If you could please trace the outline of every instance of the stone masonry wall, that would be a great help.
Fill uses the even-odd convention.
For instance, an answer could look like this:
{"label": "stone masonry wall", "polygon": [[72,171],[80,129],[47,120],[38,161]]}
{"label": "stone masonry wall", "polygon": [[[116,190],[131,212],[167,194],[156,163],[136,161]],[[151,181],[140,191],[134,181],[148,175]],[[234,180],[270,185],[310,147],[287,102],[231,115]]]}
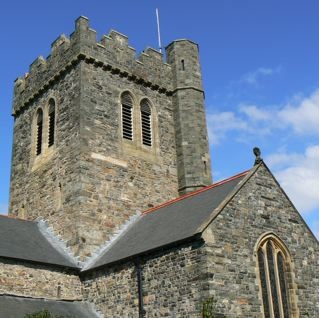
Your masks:
{"label": "stone masonry wall", "polygon": [[34,265],[27,262],[4,259],[0,259],[0,294],[5,294],[29,297],[50,299],[73,300],[82,300],[82,289],[80,280],[78,275],[66,270],[54,268],[53,266],[43,266],[38,264]]}
{"label": "stone masonry wall", "polygon": [[[81,190],[80,179],[80,164],[79,160],[80,146],[79,134],[80,128],[80,115],[79,111],[80,99],[80,83],[79,79],[80,65],[76,65],[62,80],[56,82],[31,105],[15,118],[13,151],[11,173],[10,196],[10,214],[25,219],[33,220],[39,217],[45,218],[54,229],[55,234],[60,234],[71,246],[73,241],[79,240],[75,225],[76,215],[79,210],[79,194]],[[50,98],[54,98],[56,105],[55,142],[53,146],[48,148],[46,135],[43,134],[42,154],[35,156],[35,121],[37,109],[41,107],[45,110]]]}
{"label": "stone masonry wall", "polygon": [[[154,317],[187,317],[198,318],[202,317],[200,311],[202,299],[203,281],[206,278],[202,275],[203,271],[203,252],[200,241],[180,246],[180,248],[172,248],[169,250],[156,253],[140,260],[142,271],[143,299],[145,314],[144,316],[149,318]],[[136,265],[130,262],[122,265],[117,265],[107,268],[98,270],[87,275],[83,278],[84,286],[84,299],[93,302],[98,309],[108,318],[138,317],[138,291]]]}
{"label": "stone masonry wall", "polygon": [[[119,79],[118,75],[106,72],[92,64],[84,63],[82,67],[82,79],[85,83],[81,96],[81,164],[82,170],[81,177],[82,191],[80,195],[81,199],[81,211],[87,216],[86,221],[79,225],[79,235],[87,238],[86,243],[102,243],[107,240],[112,233],[131,216],[152,206],[157,205],[178,196],[175,142],[171,99],[165,95],[132,82],[125,78]],[[126,140],[122,138],[121,123],[121,113],[120,94],[125,91],[130,91],[134,99],[133,122],[134,140]],[[139,102],[147,96],[152,105],[153,133],[153,146],[149,147],[142,145],[141,137]],[[94,229],[91,235],[100,236],[98,240],[89,237],[87,228]]]}
{"label": "stone masonry wall", "polygon": [[211,277],[207,282],[208,288],[206,292],[206,297],[213,296],[216,301],[219,312],[224,314],[228,317],[263,317],[261,294],[259,287],[256,253],[256,245],[259,238],[267,232],[275,233],[284,243],[291,254],[292,263],[293,281],[288,280],[288,286],[292,302],[298,306],[299,312],[293,310],[290,317],[319,317],[318,281],[319,273],[319,254],[318,243],[315,238],[310,232],[304,222],[270,175],[268,170],[262,165],[252,177],[227,205],[203,234],[206,241],[207,261],[207,277]]}

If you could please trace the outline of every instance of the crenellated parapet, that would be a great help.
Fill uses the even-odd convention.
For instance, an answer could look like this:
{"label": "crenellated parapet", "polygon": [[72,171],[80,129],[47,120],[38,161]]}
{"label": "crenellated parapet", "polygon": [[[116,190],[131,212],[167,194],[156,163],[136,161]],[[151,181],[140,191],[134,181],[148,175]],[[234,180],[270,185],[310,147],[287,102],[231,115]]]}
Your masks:
{"label": "crenellated parapet", "polygon": [[127,36],[113,30],[107,35],[102,36],[101,41],[97,41],[97,32],[89,27],[89,20],[85,17],[81,16],[75,22],[75,31],[68,37],[62,33],[51,45],[51,53],[46,59],[41,56],[36,59],[30,66],[29,71],[25,76],[16,79],[14,88],[13,115],[17,115],[22,109],[31,103],[45,91],[77,65],[81,62],[90,63],[96,67],[100,67],[106,72],[111,72],[129,80],[158,91],[161,93],[170,95],[172,91],[172,80],[171,66],[165,62],[161,53],[149,47],[136,58],[136,50],[129,45]]}

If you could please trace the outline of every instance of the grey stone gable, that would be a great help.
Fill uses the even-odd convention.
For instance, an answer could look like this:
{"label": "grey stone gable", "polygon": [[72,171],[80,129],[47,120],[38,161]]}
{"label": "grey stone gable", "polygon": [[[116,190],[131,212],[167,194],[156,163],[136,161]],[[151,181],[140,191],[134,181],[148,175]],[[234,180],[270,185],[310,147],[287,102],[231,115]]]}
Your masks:
{"label": "grey stone gable", "polygon": [[82,302],[75,302],[59,301],[40,299],[25,298],[21,297],[7,296],[0,296],[0,318],[24,318],[26,314],[30,314],[44,310],[48,310],[51,314],[58,315],[68,318],[86,318],[103,317],[98,315],[90,304]]}
{"label": "grey stone gable", "polygon": [[286,193],[281,186],[273,174],[263,160],[259,164],[254,166],[250,171],[246,178],[240,183],[240,187],[237,187],[236,191],[233,191],[232,196],[228,196],[226,200],[215,209],[214,213],[212,213],[210,217],[206,222],[202,224],[200,228],[200,232],[203,232],[209,225],[227,205],[235,194],[251,179],[258,170],[263,169],[265,170],[267,174],[273,181],[276,185],[279,190],[283,195],[289,203],[290,207],[294,210],[295,214],[295,220],[290,219],[291,222],[299,222],[303,224],[307,229],[316,242],[319,243],[316,237],[309,227]]}
{"label": "grey stone gable", "polygon": [[83,270],[88,270],[129,258],[170,244],[188,239],[202,232],[202,226],[208,222],[214,210],[219,207],[228,196],[232,194],[246,177],[249,172],[245,172],[231,178],[204,188],[163,204],[161,206],[145,211],[116,238],[107,245],[102,253],[97,257],[95,261],[89,260]]}
{"label": "grey stone gable", "polygon": [[205,242],[204,246],[206,254],[204,261],[208,266],[203,266],[207,280],[205,287],[205,292],[208,297],[213,294],[216,301],[220,306],[220,314],[229,317],[260,317],[263,308],[257,250],[261,239],[270,235],[278,239],[288,251],[286,274],[286,279],[289,285],[289,306],[291,311],[288,317],[319,317],[318,310],[319,245],[317,240],[266,165],[261,161],[247,176],[240,185],[236,192],[215,210],[207,224],[203,226],[202,238]]}
{"label": "grey stone gable", "polygon": [[60,249],[55,248],[51,241],[49,239],[49,235],[45,236],[36,222],[29,221],[2,216],[0,214],[0,256],[3,257],[23,260],[43,263],[68,267],[71,268],[77,268],[77,264],[65,253]]}

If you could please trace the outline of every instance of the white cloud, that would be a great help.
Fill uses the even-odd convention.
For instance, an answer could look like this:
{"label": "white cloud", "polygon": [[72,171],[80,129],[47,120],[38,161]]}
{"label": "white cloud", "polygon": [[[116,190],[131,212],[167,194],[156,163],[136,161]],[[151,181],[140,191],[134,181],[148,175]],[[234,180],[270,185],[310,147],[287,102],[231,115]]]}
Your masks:
{"label": "white cloud", "polygon": [[269,68],[261,67],[254,71],[244,74],[241,79],[240,82],[246,83],[253,86],[258,86],[258,82],[261,77],[270,76],[277,74],[281,72],[281,67],[279,66],[275,68]]}
{"label": "white cloud", "polygon": [[316,90],[311,96],[300,101],[298,105],[294,106],[290,104],[286,105],[283,109],[278,112],[278,116],[281,121],[286,124],[291,126],[296,133],[301,134],[319,134],[319,90]]}
{"label": "white cloud", "polygon": [[281,151],[276,153],[271,154],[266,157],[267,164],[274,169],[280,169],[284,167],[287,167],[287,165],[294,165],[298,164],[303,161],[304,157],[303,154],[296,154],[298,153],[289,154],[285,151]]}
{"label": "white cloud", "polygon": [[[284,106],[261,107],[253,104],[240,103],[237,107],[236,111],[230,112],[216,112],[208,114],[207,119],[211,144],[218,144],[225,137],[228,132],[235,132],[240,133],[237,140],[245,140],[259,136],[265,136],[276,135],[287,136],[292,134],[301,135],[309,135],[313,136],[319,134],[319,89],[312,93],[309,97],[303,98],[294,96],[292,98],[294,105],[290,102]],[[279,160],[279,155],[281,156],[281,160],[283,160],[283,154],[278,154],[271,160]]]}
{"label": "white cloud", "polygon": [[4,215],[2,214],[7,214],[8,212],[8,204],[4,203],[0,203],[0,214]]}
{"label": "white cloud", "polygon": [[255,121],[265,121],[270,119],[271,118],[271,114],[268,112],[260,108],[255,105],[249,105],[241,104],[239,107],[240,112],[244,113],[250,120]]}
{"label": "white cloud", "polygon": [[220,143],[229,132],[236,132],[236,137],[238,141],[245,141],[249,137],[270,135],[271,131],[271,125],[269,125],[271,117],[271,114],[254,105],[239,104],[239,112],[222,112],[208,113],[207,118],[209,137],[211,144],[215,145]]}
{"label": "white cloud", "polygon": [[[287,163],[286,167],[282,167],[274,173],[285,191],[294,203],[298,210],[303,213],[309,213],[314,210],[319,208],[319,145],[307,147],[304,154],[291,154],[283,153],[270,155],[269,167],[276,166],[280,161],[280,164]],[[289,162],[289,157],[292,160]]]}
{"label": "white cloud", "polygon": [[212,113],[207,115],[208,130],[209,134],[209,139],[212,144],[218,144],[225,136],[227,132],[232,131],[240,131],[248,129],[247,123],[243,120],[238,117],[232,112],[222,112],[220,113]]}

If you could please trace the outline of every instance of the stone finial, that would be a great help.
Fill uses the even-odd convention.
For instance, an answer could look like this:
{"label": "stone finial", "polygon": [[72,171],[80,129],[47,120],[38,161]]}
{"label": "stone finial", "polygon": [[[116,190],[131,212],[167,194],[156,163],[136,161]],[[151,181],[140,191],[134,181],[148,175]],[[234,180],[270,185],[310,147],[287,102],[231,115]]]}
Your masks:
{"label": "stone finial", "polygon": [[260,158],[261,153],[260,149],[258,147],[254,147],[253,150],[253,152],[256,158],[255,161],[254,165],[255,165],[259,164],[262,160],[261,156]]}

